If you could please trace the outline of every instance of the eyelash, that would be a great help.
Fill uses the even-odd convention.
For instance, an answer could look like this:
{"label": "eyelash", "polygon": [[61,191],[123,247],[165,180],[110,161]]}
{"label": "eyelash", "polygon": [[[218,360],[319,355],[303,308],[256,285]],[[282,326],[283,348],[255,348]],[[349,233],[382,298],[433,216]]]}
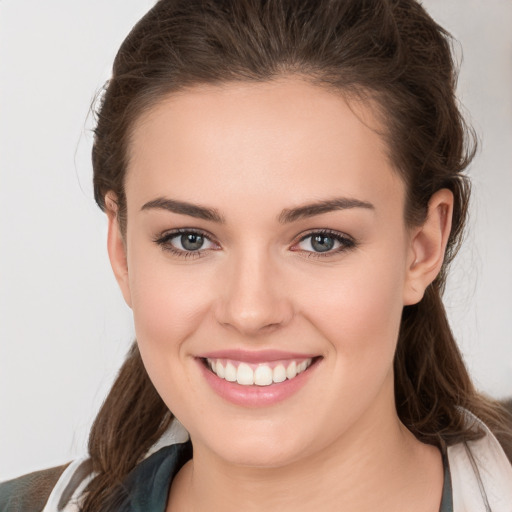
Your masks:
{"label": "eyelash", "polygon": [[201,257],[206,250],[201,249],[194,251],[181,250],[174,247],[170,242],[173,239],[185,234],[193,234],[201,236],[207,240],[211,241],[212,237],[207,233],[200,230],[188,229],[177,229],[172,231],[163,233],[155,238],[154,241],[157,245],[161,246],[163,250],[169,252],[175,256],[182,258],[195,259]]}
{"label": "eyelash", "polygon": [[[209,234],[200,230],[180,228],[170,232],[166,232],[156,237],[154,241],[157,245],[161,246],[164,251],[167,251],[180,258],[191,259],[195,259],[203,256],[203,253],[212,249],[201,249],[194,251],[181,250],[176,248],[170,243],[172,239],[184,234],[196,234],[213,243],[212,238]],[[311,231],[304,235],[296,242],[292,245],[297,245],[311,237],[318,235],[325,236],[333,239],[341,245],[337,249],[321,252],[294,250],[298,252],[306,253],[308,258],[328,258],[340,253],[348,251],[357,247],[357,242],[352,238],[339,232],[326,229]]]}

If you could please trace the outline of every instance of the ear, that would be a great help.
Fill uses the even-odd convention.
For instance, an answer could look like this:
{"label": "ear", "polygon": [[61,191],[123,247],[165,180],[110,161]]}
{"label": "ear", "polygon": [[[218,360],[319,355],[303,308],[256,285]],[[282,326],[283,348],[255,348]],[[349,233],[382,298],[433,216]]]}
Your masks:
{"label": "ear", "polygon": [[108,219],[108,228],[107,245],[110,262],[115,276],[127,305],[131,308],[131,295],[130,290],[126,250],[126,246],[121,231],[118,219],[118,211],[117,196],[112,192],[108,192],[105,197],[106,212]]}
{"label": "ear", "polygon": [[418,303],[422,298],[426,289],[434,280],[440,272],[444,259],[445,251],[451,228],[454,198],[452,192],[447,189],[441,189],[434,194],[429,201],[427,217],[423,225],[412,230],[404,290],[404,305],[410,305]]}

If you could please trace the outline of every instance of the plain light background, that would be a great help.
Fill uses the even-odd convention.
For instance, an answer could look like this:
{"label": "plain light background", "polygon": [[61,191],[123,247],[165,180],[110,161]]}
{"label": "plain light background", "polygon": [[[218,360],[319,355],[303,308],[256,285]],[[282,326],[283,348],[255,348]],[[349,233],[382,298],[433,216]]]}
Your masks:
{"label": "plain light background", "polygon": [[[88,108],[109,74],[115,52],[133,24],[154,2],[146,0],[0,0],[0,480],[67,461],[85,452],[88,430],[133,337],[132,319],[111,273],[105,246],[106,220],[92,199],[90,154],[92,118]],[[458,39],[464,55],[458,92],[481,139],[479,154],[470,169],[474,185],[470,228],[465,247],[454,265],[446,299],[447,308],[470,371],[480,389],[498,398],[512,394],[512,61],[512,0],[430,0],[423,2],[432,15]]]}

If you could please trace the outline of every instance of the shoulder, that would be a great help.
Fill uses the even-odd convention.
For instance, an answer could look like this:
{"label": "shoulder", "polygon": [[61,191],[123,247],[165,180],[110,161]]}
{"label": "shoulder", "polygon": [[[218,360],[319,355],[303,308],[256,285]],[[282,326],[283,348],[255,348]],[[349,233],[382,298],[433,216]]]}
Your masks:
{"label": "shoulder", "polygon": [[93,476],[91,461],[87,456],[64,465],[28,474],[6,482],[0,483],[0,512],[41,512],[74,511],[78,509],[74,504],[77,497]]}
{"label": "shoulder", "polygon": [[[28,474],[12,480],[0,483],[0,512],[78,512],[80,505],[85,490],[90,482],[96,477],[90,457],[86,455],[65,465]],[[143,499],[150,483],[161,482],[162,492],[166,493],[165,480],[172,476],[192,454],[188,433],[176,419],[168,429],[147,452],[142,460],[119,487],[125,495],[129,490]],[[143,507],[136,510],[151,510]]]}
{"label": "shoulder", "polygon": [[468,441],[449,446],[447,450],[453,491],[454,512],[469,510],[493,510],[493,512],[510,512],[510,503],[512,503],[512,466],[504,450],[494,435],[484,423],[469,412],[465,410],[466,422],[485,433],[482,438],[472,441]]}
{"label": "shoulder", "polygon": [[0,510],[3,512],[38,512],[42,511],[53,488],[69,464],[64,465],[40,471],[33,472],[22,476],[15,479],[0,483]]}

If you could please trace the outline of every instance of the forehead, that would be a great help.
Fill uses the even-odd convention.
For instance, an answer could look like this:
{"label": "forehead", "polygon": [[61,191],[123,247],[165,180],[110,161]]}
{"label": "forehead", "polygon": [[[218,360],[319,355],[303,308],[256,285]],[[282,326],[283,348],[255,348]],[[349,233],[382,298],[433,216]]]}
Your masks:
{"label": "forehead", "polygon": [[348,101],[341,95],[298,79],[283,79],[278,81],[259,83],[230,83],[217,86],[200,86],[174,94],[162,100],[141,116],[134,125],[130,145],[126,184],[128,203],[131,198],[141,204],[157,195],[169,195],[177,199],[203,201],[211,196],[218,201],[233,199],[233,194],[244,195],[248,202],[265,200],[268,204],[285,199],[292,203],[330,195],[359,196],[369,194],[376,196],[388,193],[394,188],[401,189],[401,181],[390,163],[375,112],[370,103]]}

